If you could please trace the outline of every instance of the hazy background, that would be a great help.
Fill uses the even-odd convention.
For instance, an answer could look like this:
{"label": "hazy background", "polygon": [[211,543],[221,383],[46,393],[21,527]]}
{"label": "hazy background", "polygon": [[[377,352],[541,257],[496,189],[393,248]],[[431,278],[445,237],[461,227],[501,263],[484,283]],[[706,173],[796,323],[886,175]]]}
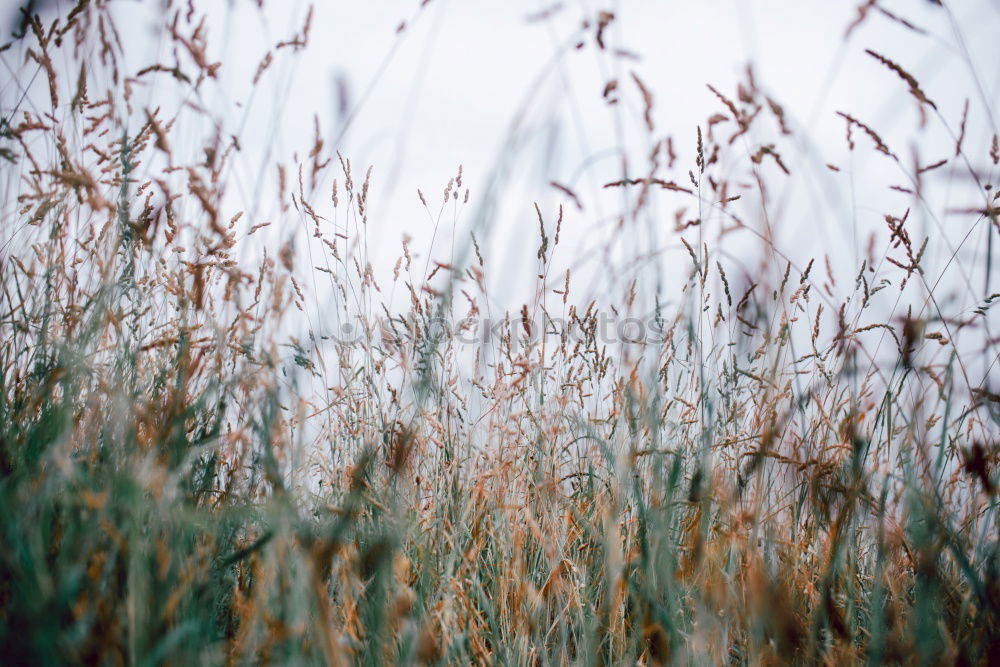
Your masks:
{"label": "hazy background", "polygon": [[[560,202],[565,208],[561,247],[554,254],[552,276],[571,266],[592,293],[611,294],[608,272],[619,258],[646,252],[670,282],[671,269],[687,271],[686,254],[672,230],[675,211],[692,203],[671,193],[656,193],[636,232],[622,234],[616,221],[634,205],[635,193],[601,187],[624,176],[643,177],[652,140],[671,136],[678,157],[674,170],[662,175],[683,184],[694,165],[696,126],[725,109],[706,84],[732,97],[751,62],[758,85],[783,106],[799,139],[779,147],[792,175],[786,177],[766,163],[771,188],[767,209],[777,248],[802,260],[828,252],[836,270],[853,277],[870,230],[886,236],[883,215],[915,206],[912,198],[887,189],[906,182],[900,167],[877,155],[857,132],[859,149],[853,157],[846,148],[844,120],[834,113],[845,109],[878,130],[908,168],[913,162],[909,142],[919,124],[918,107],[901,80],[863,52],[871,47],[913,72],[950,126],[931,116],[922,130],[920,164],[951,156],[966,98],[970,106],[965,145],[984,181],[997,180],[986,153],[998,121],[992,114],[1000,89],[1000,2],[985,0],[954,1],[945,9],[927,0],[889,0],[879,4],[924,32],[912,31],[875,11],[845,40],[860,2],[771,0],[548,2],[430,0],[329,1],[314,3],[307,49],[273,49],[302,30],[310,3],[295,0],[266,3],[216,1],[195,3],[206,12],[210,55],[223,63],[219,82],[203,88],[199,98],[179,97],[169,76],[148,77],[136,90],[136,106],[162,106],[166,114],[190,101],[206,107],[226,126],[242,128],[231,206],[247,210],[246,224],[281,220],[254,237],[261,248],[308,235],[307,218],[292,208],[282,213],[273,161],[306,160],[317,119],[325,146],[351,159],[357,182],[374,166],[365,245],[377,277],[387,282],[406,233],[423,261],[434,237],[433,258],[448,262],[475,229],[492,270],[486,275],[499,308],[516,308],[538,290],[532,258],[539,241],[534,201],[552,226]],[[928,268],[969,255],[969,280],[985,285],[984,268],[970,259],[988,235],[984,223],[960,246],[975,222],[969,215],[944,216],[945,210],[982,205],[968,178],[947,168],[929,173],[924,204],[913,211],[913,222],[950,240],[929,249]],[[174,58],[154,26],[164,2],[115,2],[132,71]],[[751,273],[762,249],[758,238],[741,232],[718,251]],[[438,215],[443,189],[461,163],[471,195]],[[764,232],[762,202],[750,195],[737,204],[742,220]],[[645,130],[641,94],[630,76],[634,71],[654,95],[654,133]],[[595,43],[595,22],[600,11],[614,12],[601,50]],[[1,55],[8,73],[23,65],[23,45]],[[275,59],[256,86],[251,83],[263,55],[271,49]],[[329,178],[342,176],[331,166],[316,198],[329,207]],[[609,105],[601,93],[609,80],[618,79],[617,105]],[[564,183],[579,195],[582,210],[548,183]],[[66,12],[72,3],[61,1],[40,4]],[[759,144],[732,147],[737,158]],[[417,188],[426,195],[429,211],[419,203]],[[350,221],[329,216],[346,230]],[[13,82],[1,84],[8,100]]]}

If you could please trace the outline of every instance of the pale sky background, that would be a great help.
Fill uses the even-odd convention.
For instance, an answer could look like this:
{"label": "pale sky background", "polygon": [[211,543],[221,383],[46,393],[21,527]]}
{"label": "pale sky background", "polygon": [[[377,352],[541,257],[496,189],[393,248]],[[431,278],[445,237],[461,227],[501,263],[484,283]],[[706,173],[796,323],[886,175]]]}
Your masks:
{"label": "pale sky background", "polygon": [[[971,0],[950,3],[951,15],[927,0],[901,0],[883,5],[929,33],[919,36],[875,13],[845,43],[843,34],[858,10],[856,2],[765,0],[566,2],[549,20],[530,22],[526,18],[553,5],[547,2],[434,0],[421,10],[416,0],[382,0],[375,2],[316,2],[310,47],[302,54],[278,58],[255,95],[261,114],[248,125],[279,156],[311,145],[313,112],[319,116],[327,144],[341,136],[339,147],[359,171],[374,164],[368,252],[385,271],[398,255],[403,232],[425,242],[433,226],[415,194],[421,187],[435,212],[445,185],[461,163],[473,196],[458,217],[459,232],[474,226],[492,173],[506,161],[511,164],[494,203],[499,207],[487,234],[489,259],[505,268],[492,273],[495,288],[518,293],[514,303],[530,298],[533,270],[527,268],[539,240],[533,202],[537,201],[551,224],[558,202],[567,206],[562,260],[568,263],[613,240],[611,217],[621,209],[621,193],[599,187],[621,176],[618,147],[627,145],[636,177],[645,169],[649,140],[643,136],[640,98],[628,75],[635,70],[655,96],[656,135],[672,135],[679,157],[676,177],[679,182],[694,163],[695,126],[723,108],[706,87],[707,82],[732,97],[749,61],[762,88],[783,104],[794,125],[815,144],[785,156],[793,177],[775,179],[774,203],[787,199],[786,216],[776,225],[779,247],[797,257],[829,251],[851,276],[855,270],[853,217],[857,211],[859,230],[884,229],[883,213],[901,213],[911,202],[886,192],[886,184],[904,184],[902,174],[860,139],[859,159],[852,165],[846,148],[844,121],[833,112],[844,109],[875,127],[908,165],[918,110],[903,82],[863,52],[868,47],[885,54],[913,72],[955,132],[966,97],[971,96],[966,148],[977,147],[983,170],[989,165],[984,149],[997,125],[995,113],[1000,85],[1000,3]],[[234,83],[219,98],[219,108],[247,96],[246,80],[257,64],[263,45],[286,39],[300,28],[307,2],[271,3],[265,18],[239,4],[218,3],[225,62]],[[923,165],[948,156],[955,141],[933,117],[920,137]],[[934,211],[971,205],[973,193],[941,172],[928,180],[942,183]],[[660,207],[665,262],[683,261],[684,251],[670,232],[675,200],[665,196]],[[604,53],[594,47],[593,29],[580,33],[578,27],[604,9],[615,12]],[[336,112],[338,79],[346,83],[352,116],[346,132]],[[624,100],[619,110],[605,105],[600,93],[610,78],[619,78]],[[582,214],[548,184],[552,179],[573,187],[584,202]],[[992,106],[983,105],[961,42]],[[434,258],[449,259],[439,231]],[[638,55],[638,60],[608,54],[619,47]],[[832,162],[846,171],[835,176],[821,166]],[[521,117],[517,138],[512,142],[509,128]],[[968,219],[937,221],[964,228]],[[748,242],[741,238],[730,252],[739,253]],[[564,48],[585,40],[585,49]]]}
{"label": "pale sky background", "polygon": [[[856,131],[859,150],[853,159],[846,149],[844,121],[834,113],[845,109],[878,130],[909,167],[911,138],[919,137],[922,165],[950,156],[966,97],[971,102],[965,147],[986,181],[998,182],[985,152],[996,127],[1000,80],[1000,1],[952,0],[947,11],[927,0],[887,0],[880,4],[927,32],[919,35],[875,13],[845,42],[844,33],[860,3],[837,0],[568,0],[545,21],[528,18],[554,6],[549,1],[420,0],[316,1],[309,46],[303,52],[280,51],[256,88],[250,82],[264,52],[301,29],[309,4],[303,0],[272,1],[260,12],[252,1],[197,1],[197,10],[208,12],[211,57],[224,63],[220,82],[205,87],[201,101],[229,125],[243,128],[232,207],[247,209],[246,224],[282,219],[254,238],[262,246],[276,246],[295,233],[308,236],[305,216],[278,213],[274,165],[261,172],[262,161],[304,156],[312,144],[314,114],[318,117],[327,149],[336,148],[353,161],[357,182],[369,165],[374,166],[367,235],[368,253],[380,282],[388,282],[405,233],[424,259],[435,225],[415,194],[420,187],[436,216],[444,186],[462,163],[471,201],[442,215],[432,257],[446,261],[475,228],[493,270],[486,273],[499,308],[518,309],[536,290],[534,256],[539,241],[535,201],[551,226],[560,202],[567,213],[551,274],[573,267],[577,286],[614,298],[604,272],[614,261],[602,249],[613,245],[622,254],[653,253],[669,279],[688,271],[686,253],[672,230],[675,209],[684,201],[669,193],[657,194],[641,227],[650,231],[624,238],[615,231],[615,217],[622,209],[624,192],[600,187],[620,177],[623,147],[634,176],[643,176],[651,143],[642,123],[642,100],[629,72],[637,73],[654,95],[655,138],[673,136],[678,168],[664,176],[684,183],[694,165],[695,127],[724,108],[705,86],[708,82],[730,97],[752,61],[758,85],[784,106],[794,129],[811,142],[782,148],[791,177],[773,170],[769,205],[779,250],[802,260],[827,253],[847,281],[855,274],[866,234],[874,228],[885,236],[883,214],[901,214],[913,200],[886,187],[906,183],[899,168],[876,154]],[[928,175],[928,211],[914,210],[912,223],[950,240],[930,249],[929,266],[942,267],[956,250],[978,286],[986,279],[980,258],[987,225],[979,225],[964,250],[958,247],[974,221],[967,216],[944,216],[946,209],[983,205],[966,178],[943,169]],[[153,25],[162,25],[162,2],[115,2],[132,69],[173,59]],[[867,47],[887,55],[915,74],[951,129],[934,117],[917,136],[917,106],[899,78],[864,53]],[[754,269],[760,242],[745,234],[728,238],[720,256]],[[168,115],[181,102],[168,75],[158,75],[155,87],[138,92],[139,104],[162,104]],[[600,10],[614,11],[603,52],[594,45],[594,29],[580,30],[584,19],[593,24]],[[760,228],[759,203],[748,197],[737,205],[746,224]],[[610,108],[600,95],[608,80],[619,79],[621,104]],[[554,179],[579,193],[583,212],[548,184]],[[338,113],[338,89],[347,90],[348,125]],[[329,208],[329,179],[316,197]],[[843,169],[836,174],[823,167],[827,162]],[[634,56],[613,55],[623,48]]]}

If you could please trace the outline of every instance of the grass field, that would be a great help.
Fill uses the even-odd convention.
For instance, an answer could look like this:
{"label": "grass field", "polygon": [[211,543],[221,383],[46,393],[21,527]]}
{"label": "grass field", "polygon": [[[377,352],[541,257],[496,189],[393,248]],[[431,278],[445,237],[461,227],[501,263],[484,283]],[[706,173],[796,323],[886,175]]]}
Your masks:
{"label": "grass field", "polygon": [[[285,219],[250,220],[231,184],[241,137],[197,101],[228,63],[214,63],[201,15],[183,5],[164,12],[162,29],[175,57],[131,72],[110,2],[82,2],[42,16],[25,14],[22,33],[4,46],[17,85],[3,89],[0,154],[0,664],[763,664],[814,663],[996,664],[1000,661],[999,420],[994,240],[1000,232],[1000,144],[966,139],[967,118],[989,118],[990,102],[971,91],[964,115],[951,118],[891,52],[868,54],[891,96],[952,136],[947,154],[911,160],[909,145],[890,146],[868,121],[843,111],[843,141],[853,158],[894,169],[905,206],[880,212],[886,224],[860,246],[858,264],[779,251],[751,205],[793,167],[782,155],[798,130],[749,74],[737,91],[713,90],[718,103],[695,136],[652,140],[654,95],[638,77],[622,82],[650,127],[651,158],[608,186],[631,204],[616,223],[627,236],[652,197],[683,199],[686,213],[665,217],[683,262],[680,298],[662,301],[639,252],[594,299],[563,264],[567,216],[578,194],[561,185],[564,207],[522,206],[537,228],[519,270],[538,276],[536,299],[510,314],[490,312],[489,276],[505,271],[473,235],[449,241],[451,253],[419,254],[406,241],[392,273],[372,268],[365,238],[380,232],[367,207],[378,182],[321,138],[266,173]],[[959,218],[929,207],[925,182],[945,168],[957,172],[971,194]],[[477,196],[480,185],[459,170],[445,189],[413,198],[438,221]],[[263,45],[254,83],[312,39],[308,22],[284,45]],[[176,87],[187,103],[152,109],[137,101],[151,82]],[[749,271],[724,252],[733,239],[748,238],[765,249]],[[586,48],[603,49],[602,32],[615,18],[603,12],[586,28]],[[608,335],[608,314],[633,318],[642,335]],[[317,323],[333,316],[354,327],[348,340]],[[868,2],[858,20],[874,20],[880,5]],[[295,226],[307,231],[295,238],[274,231]],[[475,328],[489,316],[489,337]]]}

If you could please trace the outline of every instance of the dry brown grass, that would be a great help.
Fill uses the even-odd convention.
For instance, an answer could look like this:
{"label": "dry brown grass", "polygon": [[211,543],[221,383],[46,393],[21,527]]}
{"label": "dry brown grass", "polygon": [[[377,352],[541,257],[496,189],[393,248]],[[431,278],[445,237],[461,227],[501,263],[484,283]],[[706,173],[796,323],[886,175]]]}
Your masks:
{"label": "dry brown grass", "polygon": [[[689,266],[681,302],[656,308],[658,340],[635,345],[601,335],[603,307],[582,295],[561,263],[564,210],[536,206],[538,298],[471,347],[440,328],[490,312],[486,275],[496,270],[473,237],[444,260],[416,257],[406,240],[392,276],[378,274],[367,255],[372,174],[325,144],[319,124],[305,158],[275,169],[283,219],[305,223],[308,242],[286,238],[255,255],[250,236],[282,229],[282,220],[250,220],[228,194],[241,140],[194,100],[226,64],[213,61],[205,21],[192,6],[173,7],[163,20],[177,59],[129,73],[109,4],[84,1],[47,23],[31,15],[25,36],[5,47],[30,58],[18,76],[47,78],[49,108],[5,108],[2,142],[4,205],[0,362],[0,653],[9,662],[168,662],[618,664],[919,662],[988,664],[1000,659],[1000,573],[997,566],[998,415],[990,309],[998,297],[963,281],[976,302],[946,302],[923,265],[926,245],[904,212],[886,213],[887,236],[867,253],[852,285],[837,285],[831,258],[786,257],[747,220],[744,202],[796,167],[782,155],[796,134],[781,105],[758,88],[751,71],[733,95],[711,88],[721,106],[697,132],[695,163],[685,166],[673,149],[683,138],[653,139],[655,94],[633,73],[642,124],[650,133],[649,165],[606,186],[624,189],[633,207],[617,224],[628,232],[659,193],[682,198],[673,220]],[[998,149],[965,141],[966,106],[952,156],[933,166],[905,166],[872,126],[843,111],[850,149],[893,159],[918,201],[923,173],[947,164],[962,170]],[[620,316],[644,314],[654,292],[638,258],[609,299]],[[740,270],[722,252],[731,234],[757,235],[767,248],[759,271]],[[144,85],[172,85],[191,102],[174,113],[140,107],[135,91]],[[311,12],[297,35],[264,50],[253,83],[310,39]],[[433,221],[470,200],[460,167],[439,204],[418,193]],[[983,183],[972,216],[998,233],[996,194]],[[888,56],[868,53],[901,78],[920,105],[937,111],[914,78]],[[362,328],[353,342],[337,340],[315,323],[335,315]],[[913,305],[887,320],[875,303],[892,291]],[[589,28],[601,50],[614,15],[604,11]],[[388,291],[409,294],[405,311],[389,313]],[[580,194],[551,183],[580,212]]]}

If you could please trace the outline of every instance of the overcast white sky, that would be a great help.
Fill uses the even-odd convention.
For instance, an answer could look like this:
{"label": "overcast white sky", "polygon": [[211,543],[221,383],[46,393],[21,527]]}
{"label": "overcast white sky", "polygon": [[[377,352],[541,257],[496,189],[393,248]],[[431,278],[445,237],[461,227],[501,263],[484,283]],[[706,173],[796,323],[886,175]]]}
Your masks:
{"label": "overcast white sky", "polygon": [[[313,112],[318,114],[328,141],[341,136],[340,150],[360,167],[375,165],[370,250],[387,267],[395,260],[403,232],[425,240],[432,227],[414,192],[421,187],[435,207],[444,185],[462,163],[474,197],[458,223],[469,227],[491,175],[503,158],[512,161],[491,232],[490,256],[510,267],[500,286],[510,289],[512,279],[537,247],[537,226],[532,203],[537,200],[548,215],[563,198],[546,184],[552,179],[573,186],[586,210],[570,214],[565,235],[579,254],[609,239],[613,226],[601,218],[620,211],[619,194],[600,191],[603,183],[620,177],[619,147],[626,146],[640,171],[649,145],[641,130],[641,99],[627,77],[634,70],[655,95],[656,134],[673,136],[679,154],[678,179],[693,165],[694,127],[722,108],[705,86],[706,82],[731,95],[748,62],[753,62],[758,82],[781,103],[813,144],[811,157],[786,155],[794,174],[787,182],[788,214],[779,228],[779,242],[797,257],[829,250],[853,261],[853,216],[880,228],[882,215],[896,206],[884,186],[903,179],[867,150],[856,164],[848,164],[843,121],[833,112],[844,109],[873,125],[906,160],[918,117],[902,82],[863,52],[868,47],[890,56],[914,73],[954,129],[958,126],[966,96],[971,98],[968,145],[986,146],[997,122],[978,95],[961,43],[965,44],[986,96],[994,102],[1000,90],[1000,53],[994,46],[1000,25],[998,3],[976,0],[951,2],[951,15],[927,0],[888,1],[883,5],[928,32],[922,36],[875,14],[845,42],[845,29],[856,15],[858,2],[767,0],[568,2],[546,22],[525,19],[553,5],[547,2],[434,0],[421,10],[415,0],[384,0],[377,2],[317,2],[310,49],[296,57],[279,58],[262,89],[275,96],[274,106],[257,99],[260,134],[279,155],[310,145]],[[301,24],[307,2],[272,3],[265,18],[237,3],[220,22],[228,48],[225,64],[245,62],[244,74],[254,70],[262,46],[289,37]],[[925,164],[945,156],[954,140],[932,119],[920,140]],[[602,8],[615,12],[603,53],[593,46],[593,31],[578,32],[582,20],[593,21]],[[620,78],[624,101],[618,118],[600,97],[606,81]],[[345,82],[352,116],[346,132],[337,116],[339,79]],[[952,185],[941,194],[955,207],[969,204],[967,192]],[[820,172],[815,167],[830,162],[851,170],[852,178]],[[523,113],[519,142],[511,143],[510,126]],[[673,202],[663,204],[664,230],[672,226]],[[231,103],[247,93],[235,82],[226,93]],[[629,49],[638,59],[609,55],[616,48]],[[280,115],[272,126],[265,122],[276,109]],[[232,82],[246,80],[231,67]],[[565,48],[582,38],[584,49]],[[681,247],[666,233],[663,244]]]}
{"label": "overcast white sky", "polygon": [[[899,79],[864,53],[867,47],[888,55],[915,74],[954,132],[967,96],[971,100],[966,146],[975,147],[986,179],[997,180],[983,151],[998,124],[995,112],[1000,91],[1000,1],[952,0],[947,11],[927,0],[887,0],[880,4],[927,32],[920,35],[875,13],[845,43],[844,34],[860,3],[843,0],[566,0],[547,20],[527,20],[554,3],[525,0],[389,0],[316,2],[309,47],[301,53],[280,52],[256,89],[249,84],[263,53],[301,28],[309,3],[304,0],[273,1],[260,13],[252,2],[196,2],[208,14],[213,57],[224,62],[223,78],[202,100],[230,124],[243,125],[238,197],[249,210],[248,224],[278,218],[274,171],[259,172],[263,156],[284,160],[311,147],[314,113],[319,117],[325,141],[351,159],[358,173],[374,165],[367,243],[377,274],[387,279],[405,232],[426,248],[434,226],[415,194],[421,187],[435,213],[444,187],[461,163],[472,194],[469,206],[443,217],[433,257],[448,261],[453,221],[459,243],[476,227],[491,263],[502,268],[489,274],[496,295],[513,306],[531,297],[538,232],[533,203],[537,201],[551,224],[559,202],[566,206],[562,248],[552,273],[591,257],[595,262],[582,273],[606,266],[594,249],[627,242],[616,236],[614,217],[622,208],[622,192],[601,189],[603,183],[620,178],[622,149],[641,176],[651,140],[643,131],[641,98],[628,73],[639,74],[653,94],[656,137],[672,136],[680,159],[671,177],[682,181],[694,162],[695,127],[723,107],[706,87],[707,82],[731,96],[750,62],[761,87],[783,104],[793,124],[808,140],[783,153],[793,175],[773,179],[777,245],[792,256],[805,257],[829,252],[845,275],[856,271],[858,246],[867,229],[882,229],[885,212],[900,213],[913,202],[886,189],[903,181],[902,173],[866,147],[853,162],[846,149],[844,122],[834,111],[845,110],[873,125],[908,163],[918,108]],[[123,1],[116,6],[137,67],[171,59],[161,36],[151,31],[162,3]],[[960,240],[971,220],[943,218],[943,210],[980,203],[961,178],[941,173],[928,197],[935,215],[914,214],[928,231],[935,225]],[[685,252],[671,229],[678,200],[662,194],[650,210],[663,221],[657,235],[631,239],[629,248],[659,251],[665,264],[682,262]],[[923,165],[947,156],[955,144],[947,129],[932,117],[920,137]],[[603,52],[594,46],[594,29],[580,31],[584,19],[593,24],[600,10],[614,11]],[[733,239],[726,251],[736,259],[752,257],[756,247],[752,238]],[[620,79],[622,104],[610,108],[600,96],[606,82]],[[580,195],[584,210],[578,211],[549,182],[567,183]],[[277,243],[290,233],[287,224],[260,235],[260,243]],[[940,266],[957,247],[957,241],[931,250]],[[338,113],[340,90],[346,90],[350,125]],[[746,201],[745,221],[757,224],[753,202]],[[836,175],[822,167],[828,162],[844,169]]]}

